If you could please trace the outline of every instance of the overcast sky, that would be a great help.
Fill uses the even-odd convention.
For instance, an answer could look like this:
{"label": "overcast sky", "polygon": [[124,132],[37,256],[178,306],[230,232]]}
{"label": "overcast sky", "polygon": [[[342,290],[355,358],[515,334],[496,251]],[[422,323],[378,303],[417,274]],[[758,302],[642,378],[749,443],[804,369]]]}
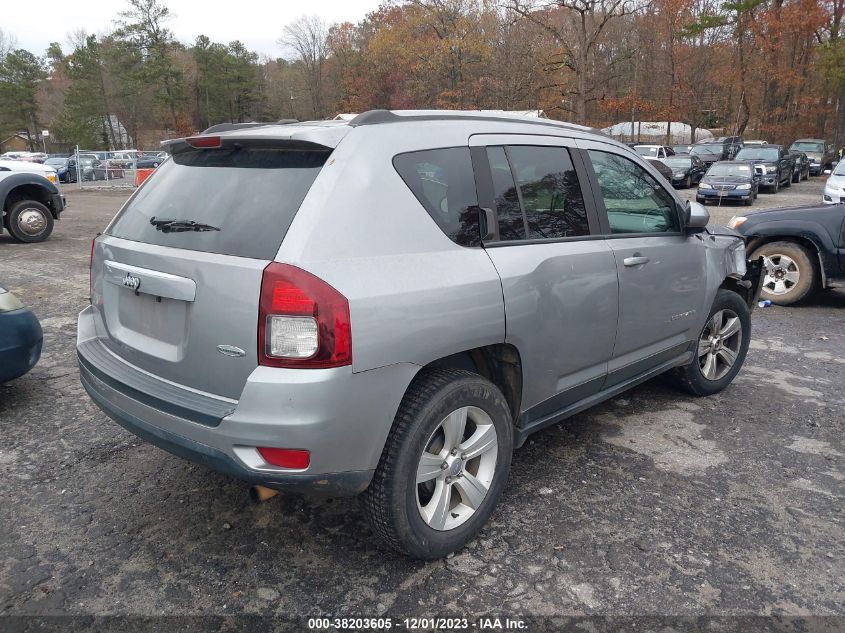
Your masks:
{"label": "overcast sky", "polygon": [[[283,56],[283,51],[276,43],[282,33],[283,27],[304,13],[318,15],[330,23],[346,21],[357,22],[379,6],[381,0],[311,0],[307,2],[292,2],[288,0],[237,0],[230,2],[215,0],[162,0],[174,17],[166,24],[179,40],[190,45],[198,35],[205,34],[213,41],[227,43],[234,40],[242,40],[250,50],[273,57]],[[38,55],[43,55],[49,43],[53,41],[60,42],[64,51],[68,53],[67,34],[82,28],[89,33],[103,34],[110,31],[119,12],[129,5],[125,0],[39,0],[35,3],[19,0],[0,0],[0,28],[15,39],[19,48],[25,48]]]}

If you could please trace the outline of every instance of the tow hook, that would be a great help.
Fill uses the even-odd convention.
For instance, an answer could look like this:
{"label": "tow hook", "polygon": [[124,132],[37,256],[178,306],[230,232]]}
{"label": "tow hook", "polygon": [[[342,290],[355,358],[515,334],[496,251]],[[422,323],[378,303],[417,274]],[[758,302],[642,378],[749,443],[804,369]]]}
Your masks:
{"label": "tow hook", "polygon": [[250,488],[249,493],[250,499],[256,504],[264,502],[278,495],[279,491],[260,485],[255,485]]}

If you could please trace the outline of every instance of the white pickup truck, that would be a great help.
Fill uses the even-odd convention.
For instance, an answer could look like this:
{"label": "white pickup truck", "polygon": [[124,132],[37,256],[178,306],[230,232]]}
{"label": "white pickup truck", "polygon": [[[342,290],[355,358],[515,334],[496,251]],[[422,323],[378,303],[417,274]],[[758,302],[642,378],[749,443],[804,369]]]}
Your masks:
{"label": "white pickup truck", "polygon": [[46,165],[18,160],[0,160],[0,215],[2,222],[0,233],[5,229],[16,241],[29,243],[45,241],[53,231],[54,221],[59,219],[65,207],[65,200],[57,188],[58,178],[55,170]]}

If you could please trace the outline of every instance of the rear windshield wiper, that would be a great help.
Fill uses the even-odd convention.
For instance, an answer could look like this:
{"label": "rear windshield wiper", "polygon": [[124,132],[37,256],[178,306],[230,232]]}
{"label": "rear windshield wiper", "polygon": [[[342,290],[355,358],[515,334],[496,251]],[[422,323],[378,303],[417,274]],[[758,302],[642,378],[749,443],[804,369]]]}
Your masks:
{"label": "rear windshield wiper", "polygon": [[157,230],[164,232],[205,231],[221,231],[219,227],[201,223],[191,220],[186,220],[157,218],[154,216],[150,218],[150,224],[154,226]]}

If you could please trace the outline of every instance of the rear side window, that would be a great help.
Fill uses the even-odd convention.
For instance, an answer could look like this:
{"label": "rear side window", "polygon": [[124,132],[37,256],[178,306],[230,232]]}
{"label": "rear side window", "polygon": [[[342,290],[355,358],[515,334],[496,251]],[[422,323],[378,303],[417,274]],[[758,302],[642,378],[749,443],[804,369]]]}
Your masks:
{"label": "rear side window", "polygon": [[[330,154],[330,150],[294,150],[277,148],[233,147],[221,149],[194,150],[178,153],[160,165],[150,179],[115,218],[105,233],[116,237],[162,246],[260,259],[273,259],[301,203]],[[190,230],[190,222],[205,226],[205,230]],[[168,227],[166,220],[178,220]]]}
{"label": "rear side window", "polygon": [[402,179],[442,231],[453,241],[464,246],[480,246],[479,212],[476,189],[469,148],[465,146],[405,153],[394,157],[393,164]]}
{"label": "rear side window", "polygon": [[541,239],[555,239],[588,235],[589,229],[587,213],[578,178],[566,148],[541,146],[488,147],[488,156],[493,182],[495,202],[500,224],[500,236],[502,240]]}

